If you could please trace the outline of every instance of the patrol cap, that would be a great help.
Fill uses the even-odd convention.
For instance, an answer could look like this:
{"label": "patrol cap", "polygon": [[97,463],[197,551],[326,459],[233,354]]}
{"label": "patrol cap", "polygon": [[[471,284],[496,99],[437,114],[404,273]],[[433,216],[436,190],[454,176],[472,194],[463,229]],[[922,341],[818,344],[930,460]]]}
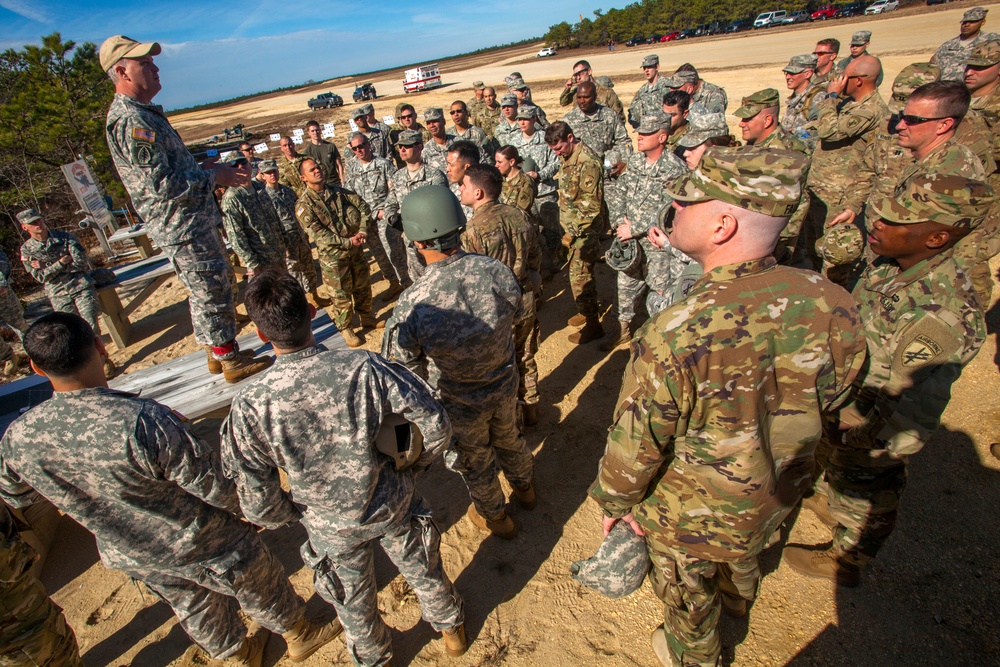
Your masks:
{"label": "patrol cap", "polygon": [[522,78],[519,73],[512,73],[504,78],[504,82],[508,88],[512,88],[514,84]]}
{"label": "patrol cap", "polygon": [[244,156],[239,156],[230,160],[228,164],[233,167],[249,166],[249,160]]}
{"label": "patrol cap", "polygon": [[850,44],[852,46],[858,46],[866,44],[870,42],[871,35],[872,35],[871,31],[861,30],[853,33],[852,38]]}
{"label": "patrol cap", "polygon": [[35,224],[37,221],[42,220],[42,217],[35,208],[29,208],[18,213],[17,218],[20,224]]}
{"label": "patrol cap", "polygon": [[666,184],[665,190],[675,201],[696,202],[718,200],[749,210],[772,216],[790,216],[799,203],[804,172],[808,166],[808,157],[798,152],[765,148],[737,147],[709,147],[696,169]]}
{"label": "patrol cap", "polygon": [[516,79],[509,87],[513,90],[526,90],[530,88],[523,79]]}
{"label": "patrol cap", "polygon": [[707,113],[706,114],[694,115],[689,114],[687,132],[677,141],[677,145],[684,148],[692,148],[701,144],[713,137],[727,136],[729,132],[723,113]]}
{"label": "patrol cap", "polygon": [[737,117],[743,119],[753,118],[764,109],[773,107],[780,106],[780,95],[779,91],[773,88],[767,88],[756,92],[742,99],[741,106],[733,113]]}
{"label": "patrol cap", "polygon": [[509,93],[501,96],[500,106],[503,107],[505,106],[516,107],[518,106],[518,100],[516,95]]}
{"label": "patrol cap", "polygon": [[444,121],[444,116],[442,108],[427,108],[424,113],[424,118],[425,122],[432,121]]}
{"label": "patrol cap", "polygon": [[894,113],[901,112],[913,91],[925,84],[939,80],[941,71],[937,65],[927,62],[909,64],[897,75],[892,85],[892,96],[886,105]]}
{"label": "patrol cap", "polygon": [[517,111],[515,119],[520,120],[520,119],[531,120],[535,119],[535,114],[534,107],[529,106],[525,105],[521,105],[517,107]]}
{"label": "patrol cap", "polygon": [[636,130],[638,134],[645,135],[654,134],[662,130],[668,130],[671,125],[671,118],[667,115],[660,112],[641,117],[639,124]]}
{"label": "patrol cap", "polygon": [[966,11],[962,18],[962,22],[974,22],[984,20],[988,11],[988,10],[982,7],[976,7]]}
{"label": "patrol cap", "polygon": [[655,67],[659,67],[659,60],[658,55],[652,54],[644,57],[643,62],[642,60],[641,68]]}
{"label": "patrol cap", "polygon": [[610,77],[605,75],[597,77],[594,79],[596,83],[606,88],[610,89],[614,89],[614,83]]}
{"label": "patrol cap", "polygon": [[368,103],[360,107],[359,111],[367,115],[374,113],[374,108],[372,104]]}
{"label": "patrol cap", "polygon": [[484,89],[485,85],[483,81],[476,81],[474,82],[473,83],[473,89],[476,90]]}
{"label": "patrol cap", "polygon": [[815,246],[818,255],[830,266],[841,266],[851,263],[860,257],[864,249],[864,238],[859,228],[853,223],[842,223],[828,228],[822,238],[817,241]]}
{"label": "patrol cap", "polygon": [[692,71],[681,71],[675,73],[665,81],[667,86],[673,89],[679,88],[688,83],[694,83],[697,81],[698,77],[697,73]]}
{"label": "patrol cap", "polygon": [[351,115],[351,120],[356,119],[362,117],[367,116],[367,113],[364,109],[364,107],[361,107],[354,110]]}
{"label": "patrol cap", "polygon": [[422,133],[416,130],[408,129],[400,132],[397,139],[396,145],[411,146],[419,144],[423,144],[423,138]]}
{"label": "patrol cap", "polygon": [[636,534],[623,520],[615,524],[594,555],[588,559],[571,563],[570,570],[575,580],[609,598],[622,598],[639,589],[652,566],[645,538]]}
{"label": "patrol cap", "polygon": [[116,35],[105,40],[100,47],[99,58],[102,69],[106,71],[123,58],[139,58],[149,54],[155,56],[161,54],[161,47],[157,42],[141,43],[122,35]]}
{"label": "patrol cap", "polygon": [[953,174],[932,173],[914,176],[895,197],[873,197],[868,203],[878,216],[887,221],[900,224],[914,224],[929,221],[953,227],[976,228],[981,224],[996,199],[994,192],[988,183]]}
{"label": "patrol cap", "polygon": [[266,159],[258,163],[258,172],[263,173],[267,173],[276,172],[280,170],[276,161],[272,159]]}
{"label": "patrol cap", "polygon": [[1000,63],[1000,42],[992,40],[977,45],[973,50],[970,58],[966,60],[966,65],[981,67],[988,67]]}
{"label": "patrol cap", "polygon": [[810,54],[794,55],[789,62],[781,71],[792,74],[798,74],[803,72],[808,69],[815,70],[818,65],[817,56]]}

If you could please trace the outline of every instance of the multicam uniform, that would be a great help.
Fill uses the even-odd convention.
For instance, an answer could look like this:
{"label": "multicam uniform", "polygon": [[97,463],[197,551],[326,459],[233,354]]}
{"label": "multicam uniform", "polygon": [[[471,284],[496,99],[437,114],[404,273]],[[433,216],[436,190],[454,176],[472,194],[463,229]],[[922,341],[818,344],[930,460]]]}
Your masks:
{"label": "multicam uniform", "polygon": [[580,141],[576,145],[572,154],[567,158],[561,158],[561,166],[558,174],[559,222],[564,231],[563,242],[569,248],[569,281],[579,314],[595,318],[598,314],[598,300],[593,270],[599,250],[599,237],[604,207],[603,165],[598,157],[587,145]]}
{"label": "multicam uniform", "polygon": [[[239,504],[234,484],[224,476],[217,451],[196,437],[181,417],[152,400],[106,388],[93,388],[58,393],[14,422],[0,443],[0,496],[14,507],[26,506],[43,496],[95,535],[103,564],[141,580],[171,607],[187,634],[215,658],[227,657],[241,647],[247,630],[230,598],[234,596],[247,614],[274,632],[285,633],[303,618],[304,604],[289,583],[282,564],[261,544],[254,527],[238,518]],[[38,449],[37,442],[59,442],[59,448]]]}
{"label": "multicam uniform", "polygon": [[504,204],[518,208],[531,216],[536,194],[536,184],[524,171],[518,171],[517,175],[512,178],[508,176],[504,180],[499,201]]}
{"label": "multicam uniform", "polygon": [[315,266],[308,236],[297,220],[295,214],[297,196],[291,188],[278,183],[274,187],[266,186],[264,194],[272,203],[279,220],[287,253],[287,270],[300,284],[307,293],[315,291],[321,283]]}
{"label": "multicam uniform", "polygon": [[[990,307],[994,279],[989,266],[989,260],[1000,252],[1000,204],[994,204],[994,207],[983,224],[972,233],[977,237],[976,243],[966,243],[972,250],[969,259],[972,263],[971,276],[981,303],[985,309]],[[971,109],[980,113],[990,130],[993,141],[992,148],[992,156],[998,169],[987,171],[989,181],[994,190],[1000,192],[1000,86],[987,94],[972,100]],[[1000,40],[1000,35],[995,38]]]}
{"label": "multicam uniform", "polygon": [[526,487],[532,480],[533,458],[516,426],[516,407],[518,384],[513,333],[514,323],[523,317],[522,289],[511,270],[493,258],[458,251],[445,259],[429,265],[423,277],[401,295],[383,337],[383,356],[400,362],[429,381],[447,410],[457,442],[445,455],[447,466],[463,476],[478,514],[489,519],[502,515],[506,503],[495,469],[499,467],[513,486]]}
{"label": "multicam uniform", "polygon": [[[283,156],[277,159],[279,171],[279,182],[284,185],[290,188],[298,195],[305,186],[301,178],[301,163],[306,159],[315,159],[304,155],[300,155],[290,160]],[[331,176],[328,173],[326,168],[320,163],[325,179],[330,180]],[[339,183],[339,173],[335,177]],[[336,169],[332,170],[336,173]]]}
{"label": "multicam uniform", "polygon": [[[89,323],[96,333],[100,332],[99,317],[101,309],[93,286],[94,282],[90,275],[91,265],[85,250],[73,234],[56,230],[49,230],[48,239],[40,241],[30,238],[21,246],[21,261],[27,273],[44,286],[45,293],[54,310],[78,314]],[[58,260],[67,255],[73,260],[68,264],[64,264]],[[36,260],[41,266],[36,269],[30,264]]]}
{"label": "multicam uniform", "polygon": [[478,111],[472,118],[472,122],[483,130],[491,140],[495,138],[495,130],[502,118],[501,106],[489,107],[485,103],[480,106]]}
{"label": "multicam uniform", "polygon": [[[808,214],[810,197],[807,191],[803,188],[801,197],[795,212],[791,215],[787,224],[780,234],[776,248],[773,254],[781,264],[789,264],[794,253],[803,224]],[[763,140],[755,145],[761,148],[769,148],[799,152],[809,156],[811,151],[806,142],[778,127]]]}
{"label": "multicam uniform", "polygon": [[[415,470],[425,469],[450,443],[451,428],[443,407],[435,400],[429,387],[412,373],[369,352],[330,351],[320,344],[280,356],[268,374],[241,390],[222,429],[222,460],[227,473],[235,479],[243,512],[251,523],[273,529],[301,521],[309,538],[300,548],[304,563],[314,571],[314,585],[318,593],[336,608],[350,654],[359,665],[383,664],[393,656],[389,633],[379,614],[374,564],[374,544],[378,541],[418,596],[425,617],[438,632],[463,623],[462,601],[441,566],[439,530],[415,488]],[[374,443],[383,421],[391,415],[399,415],[418,426],[425,447],[411,469],[397,471],[393,460],[376,450]],[[279,469],[287,475],[289,491],[282,491]]]}
{"label": "multicam uniform", "polygon": [[[409,276],[407,272],[405,248],[400,231],[388,225],[388,217],[385,212],[389,191],[389,182],[397,169],[385,158],[374,157],[367,164],[358,158],[352,162],[348,171],[348,187],[363,198],[371,210],[371,223],[368,230],[367,245],[384,277],[391,281],[396,280],[402,285],[409,284]],[[378,218],[379,211],[383,213],[382,218]]]}
{"label": "multicam uniform", "polygon": [[715,666],[722,648],[717,628],[720,611],[719,591],[753,600],[760,574],[756,556],[810,482],[814,452],[821,430],[821,413],[835,407],[845,396],[865,357],[857,311],[848,293],[818,275],[778,265],[772,257],[714,268],[695,284],[687,298],[659,314],[637,333],[599,474],[589,493],[608,517],[621,517],[631,512],[644,530],[653,566],[650,576],[654,590],[664,603],[665,628],[674,664]]}
{"label": "multicam uniform", "polygon": [[222,199],[221,206],[223,220],[228,238],[241,263],[251,271],[257,272],[270,268],[285,270],[286,247],[281,225],[274,207],[269,204],[268,195],[261,191],[265,186],[261,183],[252,181],[246,186],[237,186],[228,188]]}

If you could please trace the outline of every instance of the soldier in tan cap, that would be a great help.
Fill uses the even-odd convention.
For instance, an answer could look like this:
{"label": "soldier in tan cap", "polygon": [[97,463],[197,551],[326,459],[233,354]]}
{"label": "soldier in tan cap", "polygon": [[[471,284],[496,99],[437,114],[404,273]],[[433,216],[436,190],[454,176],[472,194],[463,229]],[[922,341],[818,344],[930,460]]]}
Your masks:
{"label": "soldier in tan cap", "polygon": [[976,7],[966,11],[962,17],[959,35],[943,43],[937,50],[930,61],[942,68],[941,80],[962,80],[966,63],[975,47],[987,41],[1000,40],[1000,34],[982,31],[988,10],[982,7]]}

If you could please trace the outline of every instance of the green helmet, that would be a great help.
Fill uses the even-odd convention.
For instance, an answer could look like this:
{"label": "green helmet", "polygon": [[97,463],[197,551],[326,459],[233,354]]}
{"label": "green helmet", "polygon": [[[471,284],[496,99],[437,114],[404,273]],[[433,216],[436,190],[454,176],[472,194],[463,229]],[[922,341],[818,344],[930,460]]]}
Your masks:
{"label": "green helmet", "polygon": [[616,271],[628,271],[638,266],[641,262],[641,253],[640,248],[635,239],[629,239],[625,241],[621,241],[617,236],[615,236],[609,249],[605,255],[606,262],[609,267]]}
{"label": "green helmet", "polygon": [[425,185],[414,190],[404,197],[401,206],[401,215],[404,234],[411,241],[427,241],[437,239],[463,229],[466,224],[466,219],[458,199],[447,187],[440,185]]}

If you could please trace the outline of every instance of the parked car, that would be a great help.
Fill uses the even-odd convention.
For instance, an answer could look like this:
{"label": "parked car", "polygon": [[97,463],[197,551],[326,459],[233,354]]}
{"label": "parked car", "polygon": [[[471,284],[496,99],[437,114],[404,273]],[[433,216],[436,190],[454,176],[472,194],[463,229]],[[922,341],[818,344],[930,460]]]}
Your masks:
{"label": "parked car", "polygon": [[822,21],[835,17],[838,8],[833,5],[827,5],[813,12],[810,16],[811,21]]}
{"label": "parked car", "polygon": [[353,94],[353,98],[354,102],[364,101],[377,99],[376,89],[372,83],[364,83],[357,86]]}
{"label": "parked car", "polygon": [[308,101],[308,105],[311,110],[344,106],[343,98],[339,95],[330,92],[326,92],[318,95]]}
{"label": "parked car", "polygon": [[558,53],[554,47],[545,47],[539,51],[536,55],[536,57],[545,57],[554,56]]}
{"label": "parked car", "polygon": [[833,18],[843,18],[863,15],[865,10],[864,4],[861,2],[856,2],[844,6],[837,10],[837,11]]}
{"label": "parked car", "polygon": [[929,6],[941,4],[944,4],[950,0],[926,0],[926,5]]}
{"label": "parked car", "polygon": [[750,29],[753,27],[753,22],[749,19],[740,19],[733,21],[727,25],[724,31],[726,33],[734,33]]}
{"label": "parked car", "polygon": [[694,28],[692,28],[681,31],[677,38],[678,39],[685,39],[695,37],[699,35],[698,30]]}
{"label": "parked car", "polygon": [[626,47],[633,47],[638,45],[645,44],[646,41],[644,37],[640,36],[635,36],[625,42]]}
{"label": "parked car", "polygon": [[681,33],[680,31],[673,31],[663,36],[660,41],[665,42],[674,41],[678,39]]}
{"label": "parked car", "polygon": [[727,25],[725,22],[720,21],[716,21],[711,23],[700,26],[697,29],[697,35],[699,36],[721,34],[725,32]]}
{"label": "parked car", "polygon": [[663,34],[657,33],[648,38],[646,41],[647,44],[653,44],[658,43],[662,40]]}
{"label": "parked car", "polygon": [[866,15],[880,14],[886,12],[898,9],[899,4],[898,0],[878,0],[864,10]]}
{"label": "parked car", "polygon": [[807,22],[811,19],[809,13],[805,10],[797,10],[782,19],[782,24],[788,25]]}
{"label": "parked car", "polygon": [[787,14],[786,10],[772,10],[774,11],[763,12],[758,15],[754,21],[753,25],[754,29],[764,28],[780,24]]}

